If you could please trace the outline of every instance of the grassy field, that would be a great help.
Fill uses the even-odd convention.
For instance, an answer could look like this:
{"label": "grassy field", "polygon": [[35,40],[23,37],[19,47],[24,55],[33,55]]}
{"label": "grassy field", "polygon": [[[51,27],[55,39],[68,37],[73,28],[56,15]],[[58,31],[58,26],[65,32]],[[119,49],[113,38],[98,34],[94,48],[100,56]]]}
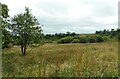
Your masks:
{"label": "grassy field", "polygon": [[2,61],[3,65],[3,77],[40,77],[38,76],[45,77],[59,77],[57,76],[64,77],[79,77],[77,76],[84,77],[89,77],[87,76],[94,77],[111,77],[118,76],[118,46],[117,42],[105,42],[101,43],[96,43],[92,44],[88,43],[84,44],[46,44],[42,46],[29,48],[28,47],[27,54],[24,56],[23,57],[20,51],[20,47],[18,46],[14,46],[13,48],[5,49],[3,51]]}

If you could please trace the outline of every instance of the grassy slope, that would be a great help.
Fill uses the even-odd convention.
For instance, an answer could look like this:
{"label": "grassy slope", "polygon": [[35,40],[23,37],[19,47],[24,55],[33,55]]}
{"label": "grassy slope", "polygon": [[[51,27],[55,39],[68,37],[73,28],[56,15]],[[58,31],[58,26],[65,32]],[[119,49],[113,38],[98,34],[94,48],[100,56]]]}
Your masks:
{"label": "grassy slope", "polygon": [[6,76],[15,76],[19,77],[21,76],[26,77],[30,76],[34,77],[43,76],[81,76],[81,77],[90,76],[94,77],[97,76],[118,76],[117,65],[118,67],[117,61],[118,63],[118,47],[117,42],[103,42],[105,43],[83,44],[46,44],[42,46],[34,48],[29,48],[27,52],[28,52],[26,56],[22,56],[20,52],[20,48],[18,46],[8,49],[3,50],[3,77]]}

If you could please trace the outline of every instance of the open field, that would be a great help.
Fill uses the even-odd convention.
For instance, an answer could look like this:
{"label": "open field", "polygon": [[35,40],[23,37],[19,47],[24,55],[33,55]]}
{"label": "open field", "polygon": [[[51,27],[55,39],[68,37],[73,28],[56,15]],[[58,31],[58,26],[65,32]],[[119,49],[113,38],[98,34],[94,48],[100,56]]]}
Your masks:
{"label": "open field", "polygon": [[111,77],[118,76],[118,46],[117,42],[105,42],[101,43],[96,43],[92,44],[88,43],[84,44],[46,44],[42,46],[29,48],[28,47],[27,54],[24,56],[23,57],[20,51],[20,47],[19,46],[15,46],[12,48],[7,49],[3,50],[2,62],[3,64],[3,77],[13,77],[11,76],[18,77],[36,77],[43,76],[47,77],[52,76],[52,77],[57,76],[66,77],[79,77],[77,76],[83,77],[87,77],[89,76],[94,77],[98,76],[96,77]]}

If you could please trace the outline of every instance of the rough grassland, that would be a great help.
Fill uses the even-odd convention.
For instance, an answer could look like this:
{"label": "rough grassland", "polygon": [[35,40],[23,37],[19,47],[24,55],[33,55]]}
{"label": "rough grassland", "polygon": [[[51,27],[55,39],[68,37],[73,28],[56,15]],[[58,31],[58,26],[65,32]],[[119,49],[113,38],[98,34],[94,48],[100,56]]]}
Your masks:
{"label": "rough grassland", "polygon": [[20,48],[19,46],[16,46],[12,48],[3,50],[2,62],[3,64],[3,77],[29,77],[27,76],[36,77],[43,76],[48,77],[48,76],[52,77],[57,76],[66,77],[71,77],[75,76],[86,77],[90,76],[93,77],[104,77],[111,77],[118,76],[118,46],[117,42],[103,42],[105,43],[100,43],[88,44],[90,43],[84,44],[46,44],[42,46],[32,48],[28,48],[27,54],[24,56],[21,55]]}

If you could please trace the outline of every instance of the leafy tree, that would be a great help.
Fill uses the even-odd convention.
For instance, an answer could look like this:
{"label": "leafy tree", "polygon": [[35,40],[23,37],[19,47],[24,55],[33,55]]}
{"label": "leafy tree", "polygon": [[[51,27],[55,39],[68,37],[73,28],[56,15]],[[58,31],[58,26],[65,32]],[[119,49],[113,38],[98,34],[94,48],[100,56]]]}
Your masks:
{"label": "leafy tree", "polygon": [[0,4],[2,8],[2,17],[4,18],[8,18],[9,17],[8,13],[9,9],[8,9],[7,5],[3,4],[0,3]]}
{"label": "leafy tree", "polygon": [[113,29],[111,29],[111,36],[110,34],[111,38],[115,36],[116,34],[115,30]]}
{"label": "leafy tree", "polygon": [[102,34],[102,31],[96,31],[95,34]]}
{"label": "leafy tree", "polygon": [[72,34],[71,32],[71,36],[75,36],[76,34],[74,31]]}
{"label": "leafy tree", "polygon": [[7,32],[7,29],[10,24],[9,23],[9,18],[8,20],[9,16],[8,13],[9,9],[8,9],[7,5],[3,4],[0,3],[1,8],[2,12],[2,15],[0,15],[0,20],[2,24],[1,23],[2,27],[2,48],[7,48],[9,43],[11,42],[10,34],[8,30]]}
{"label": "leafy tree", "polygon": [[59,33],[59,37],[62,38],[66,36],[64,33]]}
{"label": "leafy tree", "polygon": [[70,36],[71,32],[66,32],[66,36]]}
{"label": "leafy tree", "polygon": [[53,36],[50,34],[46,34],[45,38],[48,39],[49,39]]}
{"label": "leafy tree", "polygon": [[27,44],[29,44],[31,40],[32,41],[36,36],[37,38],[39,34],[40,35],[42,31],[40,26],[39,25],[39,24],[36,18],[34,18],[36,17],[32,15],[29,8],[27,7],[25,7],[25,12],[17,15],[13,17],[11,21],[12,21],[11,29],[12,29],[14,33],[18,36],[20,36],[20,42],[22,54],[25,55],[26,54]]}
{"label": "leafy tree", "polygon": [[21,36],[13,35],[12,36],[12,41],[13,45],[20,45],[20,39],[19,41],[20,37]]}

